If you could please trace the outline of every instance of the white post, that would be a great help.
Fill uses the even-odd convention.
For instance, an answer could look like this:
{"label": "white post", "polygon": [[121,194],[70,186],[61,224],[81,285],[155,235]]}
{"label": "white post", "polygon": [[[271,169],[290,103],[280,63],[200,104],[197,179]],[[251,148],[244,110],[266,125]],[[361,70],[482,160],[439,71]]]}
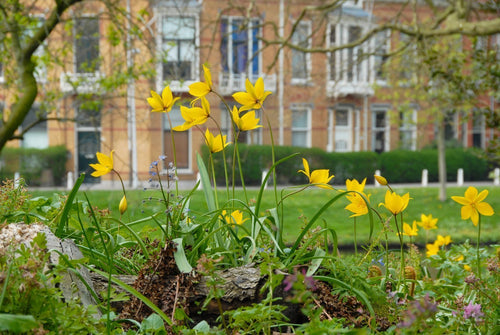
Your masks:
{"label": "white post", "polygon": [[457,185],[459,186],[463,186],[464,182],[464,173],[462,168],[459,168],[457,172]]}
{"label": "white post", "polygon": [[500,185],[500,168],[495,168],[494,171],[494,185]]}
{"label": "white post", "polygon": [[73,188],[73,172],[69,171],[67,174],[67,189],[69,190]]}
{"label": "white post", "polygon": [[19,172],[15,172],[14,175],[14,188],[17,189],[19,187],[20,183],[20,174]]}
{"label": "white post", "polygon": [[[261,180],[261,184],[264,183],[264,180],[268,172],[268,170],[263,170],[262,173]],[[267,180],[264,186],[264,190],[267,189],[268,181],[269,180]]]}
{"label": "white post", "polygon": [[423,169],[422,172],[422,179],[421,183],[423,187],[427,187],[428,185],[428,171],[427,169]]}
{"label": "white post", "polygon": [[199,181],[201,181],[201,177],[199,172],[198,171],[196,178],[196,183],[200,182],[198,186],[198,189],[201,190],[202,190],[202,183]]}
{"label": "white post", "polygon": [[[376,187],[380,187],[381,186],[375,178],[374,184]],[[375,172],[375,176],[376,175],[380,176],[381,174],[380,170],[376,170]]]}

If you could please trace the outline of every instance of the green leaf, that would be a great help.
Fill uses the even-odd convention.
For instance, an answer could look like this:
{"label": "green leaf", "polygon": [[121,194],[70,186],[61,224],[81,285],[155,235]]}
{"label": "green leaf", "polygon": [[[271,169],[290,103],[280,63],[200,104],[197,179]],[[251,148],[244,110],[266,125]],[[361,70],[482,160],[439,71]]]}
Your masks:
{"label": "green leaf", "polygon": [[38,324],[35,319],[32,315],[28,315],[8,314],[0,313],[0,331],[8,331],[17,333],[26,332],[38,326]]}
{"label": "green leaf", "polygon": [[216,207],[214,195],[210,181],[209,175],[205,165],[201,157],[197,152],[197,163],[200,175],[200,179],[205,198],[208,208],[209,211],[215,211],[217,207]]}
{"label": "green leaf", "polygon": [[153,332],[156,334],[166,334],[166,332],[162,318],[158,315],[158,314],[154,313],[142,321],[141,326],[141,330],[147,333]]}
{"label": "green leaf", "polygon": [[178,268],[180,272],[185,273],[190,273],[193,269],[191,265],[189,263],[184,252],[183,245],[183,239],[181,238],[177,238],[172,241],[176,244],[176,250],[174,253],[174,258],[176,262]]}
{"label": "green leaf", "polygon": [[306,276],[311,277],[317,270],[321,264],[324,259],[324,257],[326,253],[323,249],[317,248],[315,251],[314,257],[311,262],[311,264],[308,269],[306,275]]}

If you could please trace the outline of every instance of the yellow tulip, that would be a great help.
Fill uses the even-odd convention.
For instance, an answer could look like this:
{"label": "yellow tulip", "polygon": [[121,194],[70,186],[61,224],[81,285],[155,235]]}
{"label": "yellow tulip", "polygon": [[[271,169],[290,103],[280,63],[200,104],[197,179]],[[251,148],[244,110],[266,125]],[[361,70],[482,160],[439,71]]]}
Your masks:
{"label": "yellow tulip", "polygon": [[212,153],[215,153],[223,150],[229,143],[230,142],[226,142],[226,135],[223,136],[220,134],[214,137],[214,135],[207,129],[205,133],[205,137],[206,143]]}
{"label": "yellow tulip", "polygon": [[366,181],[366,177],[360,184],[356,179],[351,179],[353,180],[347,179],[346,182],[346,187],[347,191],[355,191],[361,193],[363,192],[365,185]]}
{"label": "yellow tulip", "polygon": [[[344,208],[348,210],[353,213],[355,213],[350,216],[351,217],[361,216],[367,214],[369,209],[367,204],[363,198],[360,194],[355,193],[355,194],[348,195],[347,198],[350,202],[351,203]],[[365,197],[369,200],[370,195],[366,196],[365,194]]]}
{"label": "yellow tulip", "polygon": [[204,75],[205,79],[205,82],[198,82],[194,83],[189,86],[189,93],[194,96],[199,98],[204,97],[209,93],[212,91],[212,80],[211,73],[209,69],[209,68],[204,65],[203,66]]}
{"label": "yellow tulip", "polygon": [[408,223],[404,223],[403,226],[403,233],[401,234],[408,236],[417,236],[418,234],[418,230],[416,221],[414,221],[411,227]]}
{"label": "yellow tulip", "polygon": [[125,195],[124,195],[121,200],[119,204],[119,208],[120,214],[123,214],[127,209],[127,201]]}
{"label": "yellow tulip", "polygon": [[234,107],[233,105],[233,109],[231,113],[233,118],[233,121],[236,125],[240,131],[245,131],[252,130],[263,126],[258,124],[258,123],[260,119],[256,118],[255,115],[255,111],[252,111],[248,112],[241,117],[239,116],[240,110],[239,112],[235,105]]}
{"label": "yellow tulip", "polygon": [[439,246],[434,243],[432,244],[427,244],[426,247],[427,251],[426,253],[427,257],[429,257],[437,254],[439,250]]}
{"label": "yellow tulip", "polygon": [[90,174],[94,177],[99,177],[107,174],[113,170],[113,154],[114,150],[112,150],[109,156],[106,155],[99,152],[96,153],[96,155],[98,162],[97,164],[90,164],[88,165],[96,170]]}
{"label": "yellow tulip", "polygon": [[406,208],[409,202],[410,198],[409,193],[404,194],[406,195],[400,196],[394,192],[387,190],[385,197],[385,203],[380,203],[379,206],[383,206],[387,208],[392,214],[396,215],[404,211]]}
{"label": "yellow tulip", "polygon": [[438,235],[436,240],[435,243],[438,247],[443,246],[445,246],[451,243],[451,237],[448,235],[443,237],[442,235]]}
{"label": "yellow tulip", "polygon": [[330,180],[335,176],[333,175],[329,176],[329,170],[327,169],[321,169],[315,170],[310,173],[308,161],[304,158],[303,159],[304,170],[300,170],[297,172],[301,172],[309,178],[309,183],[313,184],[318,187],[321,188],[329,189],[333,189],[333,187],[329,185],[328,184]]}
{"label": "yellow tulip", "polygon": [[473,224],[477,226],[479,219],[479,214],[487,216],[492,216],[494,213],[494,211],[490,204],[482,201],[488,196],[488,190],[483,190],[478,195],[478,191],[475,187],[471,186],[465,191],[464,197],[458,196],[452,196],[451,198],[458,203],[462,205],[461,212],[461,218],[465,220],[470,218]]}
{"label": "yellow tulip", "polygon": [[170,112],[170,111],[175,103],[180,97],[176,97],[174,100],[170,87],[166,86],[163,91],[161,96],[157,93],[155,91],[151,91],[152,97],[146,99],[152,108],[152,112]]}
{"label": "yellow tulip", "polygon": [[243,219],[243,214],[240,210],[236,210],[231,213],[230,215],[225,215],[227,214],[226,210],[222,210],[222,215],[224,219],[228,224],[235,225],[240,225],[244,223],[244,222],[248,220],[247,218]]}
{"label": "yellow tulip", "polygon": [[206,122],[206,121],[210,115],[210,106],[207,99],[205,97],[201,97],[201,103],[202,107],[192,107],[190,108],[182,106],[180,107],[182,117],[185,121],[185,123],[179,126],[173,128],[174,131],[183,131],[187,130],[196,125],[200,125]]}
{"label": "yellow tulip", "polygon": [[246,110],[254,109],[258,109],[262,108],[262,105],[267,96],[272,93],[269,91],[264,91],[264,82],[262,78],[258,78],[256,82],[254,87],[251,83],[247,77],[245,84],[246,88],[246,92],[237,92],[232,95],[235,100],[242,105],[239,112]]}
{"label": "yellow tulip", "polygon": [[421,220],[422,221],[418,222],[419,227],[420,225],[423,229],[428,230],[433,229],[437,229],[437,226],[436,226],[438,219],[432,217],[432,213],[427,216],[423,214],[421,214]]}

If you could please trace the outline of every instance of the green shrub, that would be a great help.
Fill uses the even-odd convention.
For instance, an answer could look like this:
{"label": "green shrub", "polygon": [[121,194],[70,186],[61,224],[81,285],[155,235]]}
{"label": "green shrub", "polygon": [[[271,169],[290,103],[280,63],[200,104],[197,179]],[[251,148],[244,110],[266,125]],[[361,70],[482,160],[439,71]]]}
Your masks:
{"label": "green shrub", "polygon": [[[427,149],[420,151],[396,150],[382,153],[380,156],[380,168],[382,175],[386,177],[392,183],[403,183],[420,182],[422,177],[422,169],[428,169],[428,182],[438,182],[438,154],[437,150]],[[461,149],[446,149],[446,156],[447,181],[457,181],[457,172],[460,167],[464,170],[464,180],[471,181],[486,180],[488,172],[488,164],[486,160],[478,155],[472,150],[468,150],[459,148]]]}
{"label": "green shrub", "polygon": [[22,178],[24,178],[27,184],[31,186],[39,186],[43,184],[55,184],[49,186],[61,186],[64,180],[66,171],[67,151],[64,146],[55,146],[44,149],[26,148],[4,148],[1,153],[0,158],[0,177],[2,180],[7,179],[13,179],[15,172],[19,172]]}

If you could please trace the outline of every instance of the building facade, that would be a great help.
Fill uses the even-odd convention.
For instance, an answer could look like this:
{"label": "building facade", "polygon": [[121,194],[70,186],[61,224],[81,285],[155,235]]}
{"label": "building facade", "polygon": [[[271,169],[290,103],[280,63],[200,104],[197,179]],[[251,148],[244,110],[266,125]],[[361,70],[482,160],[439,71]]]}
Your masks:
{"label": "building facade", "polygon": [[[377,151],[382,152],[401,148],[417,150],[431,143],[435,139],[436,125],[420,112],[420,105],[414,104],[399,108],[387,94],[395,89],[387,81],[383,68],[387,60],[386,54],[396,49],[406,36],[384,30],[362,44],[331,52],[331,48],[355,42],[370,30],[401,12],[401,1],[346,1],[340,6],[321,13],[303,12],[306,7],[324,1],[296,0],[238,1],[234,2],[215,0],[143,0],[129,2],[129,10],[133,14],[145,9],[143,35],[124,34],[128,47],[120,49],[110,41],[110,18],[101,16],[98,4],[83,5],[69,15],[75,16],[72,26],[61,30],[58,38],[50,38],[44,48],[59,47],[64,41],[71,50],[63,56],[65,67],[39,70],[39,85],[58,92],[57,101],[48,112],[71,119],[75,122],[47,121],[36,126],[14,145],[33,147],[65,145],[70,153],[66,167],[75,174],[92,171],[87,164],[94,162],[97,150],[106,154],[114,150],[115,168],[136,187],[149,178],[149,164],[163,154],[169,162],[173,156],[172,137],[175,143],[177,168],[180,179],[194,180],[197,172],[195,157],[204,143],[202,132],[207,127],[215,133],[219,127],[231,142],[231,119],[225,103],[231,106],[235,104],[232,94],[244,90],[247,77],[253,83],[261,76],[264,80],[265,89],[273,93],[265,100],[264,109],[256,111],[264,127],[244,134],[238,140],[251,144],[271,144],[271,131],[275,145],[319,148],[329,152]],[[212,93],[208,96],[214,121],[210,120],[200,129],[177,132],[170,129],[183,123],[179,105],[174,106],[168,116],[164,113],[152,113],[147,101],[151,90],[160,93],[167,84],[182,105],[188,106],[193,98],[189,93],[189,85],[203,79],[202,63],[211,69],[214,89],[224,100]],[[495,131],[487,128],[481,115],[463,122],[457,112],[448,117],[446,136],[466,147],[484,147]],[[144,73],[122,81],[120,85],[107,87],[107,78],[120,82],[120,72],[132,67],[148,68]],[[86,182],[117,183],[116,176],[109,175],[96,179],[87,178]],[[43,104],[43,96],[36,103],[24,124],[29,124]],[[0,109],[10,102],[6,94],[0,92]],[[285,41],[294,47],[283,47],[271,41]],[[488,43],[499,44],[500,38],[494,36]],[[312,48],[322,48],[326,52],[307,52]],[[421,7],[421,14],[426,15],[427,8]],[[411,19],[409,9],[404,9],[405,14]]]}

